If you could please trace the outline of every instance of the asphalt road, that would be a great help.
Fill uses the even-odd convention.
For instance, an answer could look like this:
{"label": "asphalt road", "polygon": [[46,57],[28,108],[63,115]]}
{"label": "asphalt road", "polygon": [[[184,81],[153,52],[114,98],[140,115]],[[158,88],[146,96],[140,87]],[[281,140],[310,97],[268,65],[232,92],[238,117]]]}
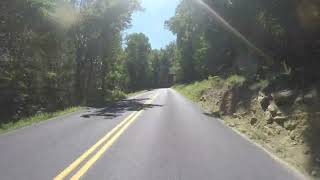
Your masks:
{"label": "asphalt road", "polygon": [[63,179],[89,179],[96,180],[100,179],[115,180],[240,180],[287,180],[304,179],[301,175],[275,160],[268,154],[224,125],[216,119],[205,115],[199,107],[171,89],[160,89],[146,92],[136,97],[121,101],[105,108],[93,108],[63,116],[8,133],[0,136],[0,180],[28,180]]}

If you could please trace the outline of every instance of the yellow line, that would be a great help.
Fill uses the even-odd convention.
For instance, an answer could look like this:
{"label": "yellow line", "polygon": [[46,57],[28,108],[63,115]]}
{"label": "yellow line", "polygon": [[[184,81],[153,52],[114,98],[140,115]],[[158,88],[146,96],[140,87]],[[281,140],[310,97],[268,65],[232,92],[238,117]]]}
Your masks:
{"label": "yellow line", "polygon": [[122,126],[134,116],[137,112],[133,112],[135,113],[132,113],[124,120],[108,133],[89,149],[85,152],[77,159],[70,165],[58,175],[53,179],[55,180],[60,180],[64,178],[80,164],[86,158],[91,154],[102,144],[107,140]]}
{"label": "yellow line", "polygon": [[[136,113],[134,117],[132,117],[128,123],[127,123],[103,146],[91,159],[87,161],[83,167],[73,176],[72,175],[71,180],[77,180],[81,178],[89,169],[98,159],[102,156],[123,133],[142,113],[145,110],[140,110],[140,111]],[[148,104],[152,102],[157,96],[159,94],[157,94],[151,98],[146,104]]]}
{"label": "yellow line", "polygon": [[85,163],[85,164],[75,175],[71,177],[71,180],[77,180],[86,173],[93,164],[108,150],[111,146],[120,136],[135,120],[142,112],[143,111],[139,111],[134,118],[133,118],[120,130],[99,150],[90,160]]}
{"label": "yellow line", "polygon": [[[133,119],[134,119],[139,116],[135,116],[138,114],[140,115],[143,110],[142,110],[138,112],[137,111],[132,113],[119,124],[102,138],[95,144],[89,149],[85,152],[77,159],[70,165],[58,175],[55,178],[54,176],[54,180],[61,180],[63,179],[76,168],[77,168],[82,161],[83,161],[98,148],[102,144],[110,139],[110,142],[118,133],[116,132],[120,131],[123,132],[122,129],[123,128],[127,127],[126,124],[131,124],[132,120],[131,118],[134,117]],[[148,104],[159,94],[157,94],[154,96],[148,101],[144,104]],[[116,140],[115,138],[114,142]]]}

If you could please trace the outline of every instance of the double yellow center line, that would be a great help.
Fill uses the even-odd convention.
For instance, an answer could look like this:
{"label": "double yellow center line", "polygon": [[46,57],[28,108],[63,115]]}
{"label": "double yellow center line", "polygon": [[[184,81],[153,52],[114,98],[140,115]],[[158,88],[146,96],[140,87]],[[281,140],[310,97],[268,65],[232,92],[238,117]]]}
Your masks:
{"label": "double yellow center line", "polygon": [[[133,112],[119,124],[103,137],[91,147],[86,151],[77,159],[59,174],[55,177],[54,176],[54,180],[62,180],[66,177],[82,163],[90,155],[98,148],[102,146],[83,166],[71,177],[71,180],[77,180],[84,175],[95,162],[103,155],[120,136],[137,118],[137,117],[141,115],[144,110],[142,109],[143,110]],[[149,104],[159,95],[157,94],[153,96],[146,102],[143,104]]]}

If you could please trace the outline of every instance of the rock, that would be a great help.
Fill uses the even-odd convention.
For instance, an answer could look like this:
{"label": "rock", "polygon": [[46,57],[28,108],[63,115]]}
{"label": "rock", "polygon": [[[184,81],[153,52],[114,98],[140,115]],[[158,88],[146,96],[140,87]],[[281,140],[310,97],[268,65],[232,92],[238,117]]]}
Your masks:
{"label": "rock", "polygon": [[261,93],[258,94],[260,94],[257,99],[262,109],[265,110],[267,109],[269,102],[269,101],[268,97]]}
{"label": "rock", "polygon": [[295,132],[293,130],[290,134],[290,138],[293,140],[295,140],[296,136]]}
{"label": "rock", "polygon": [[311,175],[313,176],[317,176],[317,171],[316,170],[312,170]]}
{"label": "rock", "polygon": [[279,136],[281,134],[282,128],[281,126],[276,126],[275,129],[276,132]]}
{"label": "rock", "polygon": [[275,121],[280,124],[282,124],[289,118],[286,116],[277,116],[273,118],[274,120]]}
{"label": "rock", "polygon": [[270,128],[266,126],[264,126],[265,130],[267,133],[267,135],[272,136],[274,135],[274,133],[271,128]]}
{"label": "rock", "polygon": [[288,130],[292,131],[293,130],[297,127],[298,124],[296,122],[292,121],[288,121],[284,122],[284,127]]}
{"label": "rock", "polygon": [[290,90],[282,90],[284,91],[280,91],[278,92],[272,93],[272,96],[277,105],[282,105],[289,104],[293,100],[295,99],[293,99],[296,93],[294,92],[296,91]]}
{"label": "rock", "polygon": [[231,127],[235,127],[236,126],[235,123],[230,123],[229,126]]}
{"label": "rock", "polygon": [[271,112],[272,115],[276,115],[277,111],[278,113],[279,108],[273,103],[271,103],[267,108],[268,111]]}
{"label": "rock", "polygon": [[276,116],[282,116],[283,115],[283,111],[282,113],[279,109],[276,113]]}
{"label": "rock", "polygon": [[239,130],[243,133],[244,133],[248,132],[244,129],[241,129]]}
{"label": "rock", "polygon": [[268,124],[269,124],[273,123],[273,119],[272,114],[268,111],[266,111],[265,114],[265,118]]}
{"label": "rock", "polygon": [[250,121],[250,124],[253,125],[257,123],[258,119],[253,117],[252,117]]}
{"label": "rock", "polygon": [[240,116],[236,113],[233,113],[232,116],[232,118],[238,118]]}

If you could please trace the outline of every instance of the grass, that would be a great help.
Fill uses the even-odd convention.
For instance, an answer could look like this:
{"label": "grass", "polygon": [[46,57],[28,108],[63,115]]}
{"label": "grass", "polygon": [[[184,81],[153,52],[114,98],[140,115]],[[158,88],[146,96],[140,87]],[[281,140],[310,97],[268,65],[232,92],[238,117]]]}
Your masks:
{"label": "grass", "polygon": [[226,83],[232,86],[242,86],[246,80],[246,78],[242,76],[238,75],[232,75],[230,76],[226,79],[225,80]]}
{"label": "grass", "polygon": [[224,79],[218,76],[209,76],[207,80],[192,82],[194,83],[185,84],[181,84],[173,86],[172,88],[176,90],[188,98],[192,100],[198,102],[201,97],[202,93],[206,90],[212,87],[216,88],[217,89],[224,87],[225,85],[236,86],[241,86],[246,80],[246,78],[242,76],[236,75],[232,75],[225,79]]}
{"label": "grass", "polygon": [[200,98],[204,90],[205,90],[211,87],[211,85],[210,80],[202,80],[204,81],[199,81],[188,84],[182,84],[173,86],[172,88],[176,90],[188,98],[194,101],[198,101]]}
{"label": "grass", "polygon": [[81,109],[81,107],[71,107],[60,111],[49,113],[40,113],[30,117],[21,119],[15,122],[12,122],[4,124],[0,124],[0,134],[3,133],[13,130],[18,129],[23,127],[28,126],[35,123],[43,121],[59,116],[69,113],[77,111]]}

